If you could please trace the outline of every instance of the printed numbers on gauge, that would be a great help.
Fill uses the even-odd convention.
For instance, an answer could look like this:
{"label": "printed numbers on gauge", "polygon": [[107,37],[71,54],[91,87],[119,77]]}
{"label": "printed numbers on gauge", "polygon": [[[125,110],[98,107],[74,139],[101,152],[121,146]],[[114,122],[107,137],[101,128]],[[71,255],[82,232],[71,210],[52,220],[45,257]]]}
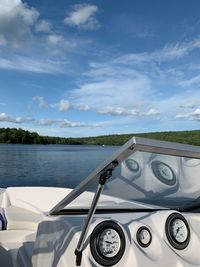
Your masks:
{"label": "printed numbers on gauge", "polygon": [[92,255],[95,261],[101,266],[112,266],[119,262],[120,260],[123,256],[125,250],[126,242],[126,241],[123,228],[117,223],[113,221],[104,221],[100,223],[99,223],[94,229],[90,237],[90,247]]}
{"label": "printed numbers on gauge", "polygon": [[190,228],[188,223],[184,216],[179,213],[173,213],[169,215],[166,221],[166,226],[165,224],[166,231],[166,235],[170,244],[176,249],[180,250],[185,249],[188,245],[190,241]]}
{"label": "printed numbers on gauge", "polygon": [[174,219],[171,224],[171,229],[174,240],[179,243],[182,243],[186,241],[188,235],[188,231],[186,225],[184,221],[178,218],[176,219]]}
{"label": "printed numbers on gauge", "polygon": [[99,239],[99,249],[102,255],[108,258],[111,258],[115,256],[119,252],[120,246],[120,238],[119,234],[115,230],[111,228],[107,228],[100,234]]}

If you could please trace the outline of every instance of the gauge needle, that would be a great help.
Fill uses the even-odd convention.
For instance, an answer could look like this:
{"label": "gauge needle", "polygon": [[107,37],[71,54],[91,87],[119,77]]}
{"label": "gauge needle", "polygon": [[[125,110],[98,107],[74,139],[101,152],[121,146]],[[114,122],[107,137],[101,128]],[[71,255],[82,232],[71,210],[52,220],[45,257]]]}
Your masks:
{"label": "gauge needle", "polygon": [[180,228],[178,227],[176,231],[175,237],[176,237],[178,233]]}
{"label": "gauge needle", "polygon": [[177,230],[176,231],[175,237],[176,237],[180,229],[184,227],[183,226],[179,226]]}
{"label": "gauge needle", "polygon": [[109,244],[113,244],[113,243],[109,241],[104,241]]}

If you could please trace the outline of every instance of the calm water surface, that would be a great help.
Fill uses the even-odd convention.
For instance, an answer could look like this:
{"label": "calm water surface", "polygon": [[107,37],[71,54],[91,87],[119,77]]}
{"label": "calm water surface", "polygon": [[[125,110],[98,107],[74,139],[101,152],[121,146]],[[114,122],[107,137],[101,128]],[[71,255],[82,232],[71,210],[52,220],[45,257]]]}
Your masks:
{"label": "calm water surface", "polygon": [[86,177],[102,162],[116,151],[119,147],[105,146],[90,146],[68,145],[8,145],[2,144],[0,147],[0,187],[17,186],[46,186],[69,187],[73,188],[82,180]]}

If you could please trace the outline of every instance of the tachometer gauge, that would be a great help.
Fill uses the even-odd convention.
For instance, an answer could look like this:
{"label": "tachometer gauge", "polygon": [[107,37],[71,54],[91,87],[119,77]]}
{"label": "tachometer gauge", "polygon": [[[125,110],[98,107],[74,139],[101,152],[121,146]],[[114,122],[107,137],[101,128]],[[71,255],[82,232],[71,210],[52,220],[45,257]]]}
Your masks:
{"label": "tachometer gauge", "polygon": [[176,241],[176,242],[181,243],[185,242],[185,239],[186,241],[188,235],[188,231],[186,226],[184,222],[181,219],[177,218],[178,219],[174,219],[172,223],[171,222],[172,234],[173,236]]}
{"label": "tachometer gauge", "polygon": [[150,245],[152,238],[150,230],[147,227],[143,226],[139,228],[136,235],[137,240],[140,246],[144,247],[148,247]]}
{"label": "tachometer gauge", "polygon": [[186,248],[189,242],[190,238],[190,229],[188,224],[186,220],[181,214],[177,213],[172,213],[168,218],[166,222],[166,235],[170,244],[175,248],[180,250]]}
{"label": "tachometer gauge", "polygon": [[167,185],[171,185],[171,186],[175,184],[176,182],[176,178],[175,174],[173,170],[170,166],[163,162],[156,160],[151,163],[151,165],[152,169],[155,176],[158,180]]}
{"label": "tachometer gauge", "polygon": [[120,226],[116,223],[112,221],[104,221],[96,226],[92,233],[90,241],[90,247],[93,257],[97,263],[98,263],[103,266],[111,266],[115,264],[120,260],[124,253],[125,247],[125,237],[123,231]]}

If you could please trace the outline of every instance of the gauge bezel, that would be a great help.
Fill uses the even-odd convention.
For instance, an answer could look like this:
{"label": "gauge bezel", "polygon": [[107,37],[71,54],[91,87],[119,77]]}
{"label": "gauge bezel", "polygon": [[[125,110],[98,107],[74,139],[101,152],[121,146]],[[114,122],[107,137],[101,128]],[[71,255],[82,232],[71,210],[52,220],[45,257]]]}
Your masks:
{"label": "gauge bezel", "polygon": [[[96,226],[93,231],[90,238],[90,249],[93,257],[97,263],[103,266],[110,266],[114,265],[118,262],[119,262],[122,257],[124,253],[126,244],[125,237],[124,233],[122,229],[116,222],[112,221],[103,221]],[[118,234],[120,238],[120,248],[118,252],[115,256],[109,258],[104,256],[101,252],[99,248],[99,239],[102,232],[107,228],[115,230]]]}
{"label": "gauge bezel", "polygon": [[[186,248],[188,245],[190,241],[190,229],[189,225],[187,221],[184,217],[184,216],[179,213],[173,213],[169,215],[166,221],[165,228],[167,238],[169,242],[174,248],[178,250],[182,250]],[[174,220],[179,219],[183,221],[187,229],[187,237],[185,241],[183,242],[179,242],[175,239],[173,234],[172,231],[172,224]]]}
{"label": "gauge bezel", "polygon": [[[161,182],[169,186],[172,186],[176,184],[176,177],[175,173],[171,167],[172,166],[170,166],[164,162],[157,160],[155,160],[151,162],[151,167],[154,174],[157,179]],[[172,179],[169,180],[162,177],[159,172],[158,169],[158,165],[159,165],[161,164],[169,168],[173,176]]]}
{"label": "gauge bezel", "polygon": [[[142,226],[137,230],[136,237],[137,241],[140,246],[144,248],[148,247],[151,243],[152,241],[152,235],[150,230],[146,226]],[[141,241],[140,236],[141,231],[142,231],[144,230],[148,231],[149,235],[150,235],[150,239],[148,243],[146,244],[145,244]]]}

